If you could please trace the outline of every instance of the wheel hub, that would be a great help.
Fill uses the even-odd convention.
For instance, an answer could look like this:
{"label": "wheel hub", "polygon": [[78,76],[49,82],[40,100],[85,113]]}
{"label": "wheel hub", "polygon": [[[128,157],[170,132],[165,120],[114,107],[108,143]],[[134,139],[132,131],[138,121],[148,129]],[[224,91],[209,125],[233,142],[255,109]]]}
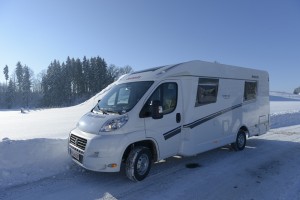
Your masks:
{"label": "wheel hub", "polygon": [[144,155],[141,155],[137,162],[137,170],[138,174],[143,175],[145,174],[148,168],[149,164],[149,159],[146,155],[142,154]]}

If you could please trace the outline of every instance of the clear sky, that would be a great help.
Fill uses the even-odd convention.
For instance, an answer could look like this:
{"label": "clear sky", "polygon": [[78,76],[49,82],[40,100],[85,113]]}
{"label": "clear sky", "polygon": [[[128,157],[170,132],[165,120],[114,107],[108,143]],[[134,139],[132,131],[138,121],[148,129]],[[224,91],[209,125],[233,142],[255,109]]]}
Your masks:
{"label": "clear sky", "polygon": [[270,90],[291,92],[300,85],[300,0],[294,0],[104,0],[0,0],[0,81],[4,82],[3,68],[8,65],[11,73],[15,68],[16,63],[20,61],[30,67],[37,74],[48,67],[51,61],[56,59],[62,62],[66,60],[67,56],[78,58],[99,56],[105,59],[108,64],[114,64],[118,66],[130,65],[135,71],[151,67],[193,60],[215,61],[226,64],[262,69],[268,71],[270,75]]}

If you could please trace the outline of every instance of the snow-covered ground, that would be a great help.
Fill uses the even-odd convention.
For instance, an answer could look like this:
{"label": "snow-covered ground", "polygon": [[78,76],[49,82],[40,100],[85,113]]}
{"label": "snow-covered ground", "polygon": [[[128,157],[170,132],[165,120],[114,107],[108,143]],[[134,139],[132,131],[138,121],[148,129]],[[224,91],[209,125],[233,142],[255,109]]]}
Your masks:
{"label": "snow-covered ground", "polygon": [[[24,114],[19,111],[0,111],[0,199],[129,199],[277,199],[300,199],[300,172],[299,168],[300,160],[300,100],[293,96],[291,102],[287,94],[273,93],[271,97],[271,130],[265,135],[249,139],[245,150],[241,152],[234,152],[227,146],[192,157],[173,157],[153,165],[149,175],[144,181],[137,183],[130,182],[126,177],[123,169],[120,173],[98,173],[84,170],[73,163],[67,153],[67,139],[69,131],[75,126],[79,118],[94,106],[102,94],[97,95],[84,103],[73,107],[56,109],[31,110]],[[191,163],[199,164],[197,168],[190,169],[185,166]]]}

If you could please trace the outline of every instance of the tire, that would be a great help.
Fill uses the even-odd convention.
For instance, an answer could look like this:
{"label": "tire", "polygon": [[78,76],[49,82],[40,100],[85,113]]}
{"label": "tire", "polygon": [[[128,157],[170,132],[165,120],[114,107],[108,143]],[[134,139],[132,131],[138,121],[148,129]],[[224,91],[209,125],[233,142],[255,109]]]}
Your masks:
{"label": "tire", "polygon": [[245,131],[241,130],[240,129],[237,135],[236,140],[235,142],[231,144],[232,148],[236,151],[241,151],[245,148],[246,144],[246,135]]}
{"label": "tire", "polygon": [[126,160],[126,164],[125,168],[127,177],[131,180],[134,181],[141,181],[146,178],[149,173],[151,166],[151,156],[152,158],[151,152],[148,148],[144,147],[136,147],[131,150],[127,159]]}

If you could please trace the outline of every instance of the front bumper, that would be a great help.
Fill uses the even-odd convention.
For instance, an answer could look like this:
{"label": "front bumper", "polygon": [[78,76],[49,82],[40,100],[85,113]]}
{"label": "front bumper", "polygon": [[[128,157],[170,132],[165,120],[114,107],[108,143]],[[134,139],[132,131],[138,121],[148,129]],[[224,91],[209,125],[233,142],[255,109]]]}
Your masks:
{"label": "front bumper", "polygon": [[116,172],[120,171],[121,164],[123,152],[122,144],[127,138],[123,135],[96,135],[83,132],[77,129],[71,131],[69,139],[69,146],[68,151],[74,162],[83,167],[89,170],[103,172]]}

